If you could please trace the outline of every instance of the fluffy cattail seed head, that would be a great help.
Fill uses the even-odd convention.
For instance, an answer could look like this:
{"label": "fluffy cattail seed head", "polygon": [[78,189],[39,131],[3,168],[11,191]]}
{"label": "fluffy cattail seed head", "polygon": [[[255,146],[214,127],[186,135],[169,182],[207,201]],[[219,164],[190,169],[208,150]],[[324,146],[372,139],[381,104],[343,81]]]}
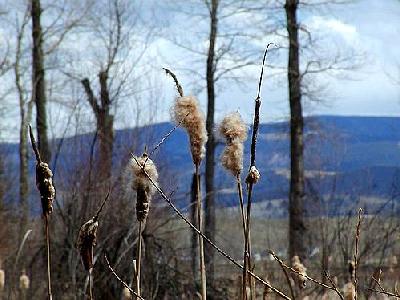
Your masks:
{"label": "fluffy cattail seed head", "polygon": [[223,119],[219,127],[219,131],[222,136],[226,139],[227,144],[221,157],[221,161],[223,166],[228,170],[235,176],[241,173],[243,166],[243,156],[244,148],[243,143],[247,138],[247,127],[243,121],[239,113],[235,112],[228,115]]}
{"label": "fluffy cattail seed head", "polygon": [[293,269],[297,271],[300,274],[296,274],[296,276],[295,280],[297,281],[299,288],[305,288],[307,279],[306,277],[307,275],[306,270],[307,272],[307,268],[301,263],[300,259],[297,255],[292,257],[292,265]]}
{"label": "fluffy cattail seed head", "polygon": [[203,113],[200,108],[199,104],[197,100],[194,96],[183,96],[177,98],[174,104],[172,114],[173,119],[177,124],[180,123],[183,128],[185,128],[189,135],[192,158],[195,165],[199,165],[205,153],[205,145],[207,141],[207,133],[205,123],[205,117]]}
{"label": "fluffy cattail seed head", "polygon": [[[150,203],[151,199],[155,192],[155,188],[151,180],[156,184],[157,184],[158,174],[156,167],[153,161],[149,158],[145,152],[142,156],[138,157],[134,156],[130,161],[130,169],[132,173],[132,189],[136,191],[137,200],[136,201],[136,210],[137,218],[139,222],[143,222],[147,217],[149,210]],[[152,179],[150,180],[147,176],[148,175]]]}
{"label": "fluffy cattail seed head", "polygon": [[219,130],[220,134],[226,138],[228,144],[235,141],[243,143],[247,138],[247,127],[243,120],[238,112],[233,112],[235,113],[231,113],[224,117],[219,127]]}
{"label": "fluffy cattail seed head", "polygon": [[53,203],[55,196],[55,189],[53,185],[53,181],[52,180],[53,174],[47,163],[41,162],[36,164],[36,184],[38,189],[40,193],[43,213],[43,215],[48,215],[52,213],[53,207]]}
{"label": "fluffy cattail seed head", "polygon": [[93,218],[87,222],[82,225],[79,231],[78,237],[77,239],[76,246],[80,253],[82,262],[84,266],[87,271],[91,270],[93,267],[93,249],[96,244],[98,224],[98,221]]}
{"label": "fluffy cattail seed head", "polygon": [[26,274],[25,270],[23,270],[19,279],[19,286],[21,290],[25,290],[29,289],[30,286],[30,282],[29,278]]}

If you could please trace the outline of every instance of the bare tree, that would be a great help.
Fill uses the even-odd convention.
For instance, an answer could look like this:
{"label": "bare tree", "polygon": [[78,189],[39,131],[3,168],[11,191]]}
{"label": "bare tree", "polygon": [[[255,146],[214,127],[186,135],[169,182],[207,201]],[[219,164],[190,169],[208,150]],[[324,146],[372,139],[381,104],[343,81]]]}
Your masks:
{"label": "bare tree", "polygon": [[304,219],[304,181],[303,128],[304,124],[303,117],[303,112],[301,100],[301,81],[299,53],[299,41],[298,30],[299,26],[297,19],[298,0],[286,0],[285,8],[287,21],[287,26],[289,46],[288,71],[288,82],[290,110],[290,144],[291,170],[289,200],[289,258],[297,255],[303,260],[306,255],[306,250],[304,242],[304,237],[306,230]]}
{"label": "bare tree", "polygon": [[29,20],[29,9],[28,6],[20,25],[16,24],[17,29],[16,46],[14,66],[15,83],[19,100],[20,118],[19,154],[20,167],[19,172],[19,182],[20,186],[19,190],[21,215],[20,224],[20,237],[21,239],[26,230],[29,216],[29,211],[28,196],[29,192],[28,173],[28,144],[27,140],[28,134],[28,125],[31,120],[33,101],[27,101],[27,94],[22,82],[23,76],[21,68],[23,51],[23,41],[25,30]]}
{"label": "bare tree", "polygon": [[38,140],[39,150],[44,161],[49,162],[51,157],[49,142],[48,140],[47,117],[46,105],[47,101],[45,87],[45,78],[44,55],[43,49],[44,45],[42,28],[41,23],[41,19],[42,9],[40,0],[31,0],[32,35],[32,93],[36,108],[36,123]]}

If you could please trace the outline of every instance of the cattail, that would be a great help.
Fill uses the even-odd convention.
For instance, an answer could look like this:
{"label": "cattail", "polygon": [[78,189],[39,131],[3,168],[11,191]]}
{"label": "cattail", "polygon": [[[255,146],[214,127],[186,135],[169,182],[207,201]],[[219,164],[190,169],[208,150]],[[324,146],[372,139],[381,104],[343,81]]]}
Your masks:
{"label": "cattail", "polygon": [[174,104],[173,111],[173,120],[177,123],[181,123],[181,126],[187,130],[189,136],[191,152],[193,161],[195,165],[199,165],[205,153],[205,145],[207,141],[207,133],[205,123],[205,119],[204,115],[199,106],[197,99],[193,96],[183,96],[177,98]]}
{"label": "cattail", "polygon": [[147,176],[148,175],[155,184],[157,184],[158,174],[156,167],[152,160],[148,158],[147,154],[145,153],[140,157],[133,157],[130,162],[130,169],[132,172],[132,187],[136,192],[137,197],[136,206],[136,210],[137,218],[139,222],[143,222],[147,217],[149,211],[149,207],[151,199],[155,192],[156,191],[153,184]]}
{"label": "cattail", "polygon": [[353,282],[348,282],[348,283],[344,285],[343,289],[344,299],[347,300],[354,300],[356,293],[355,287]]}
{"label": "cattail", "polygon": [[250,170],[246,178],[246,183],[251,184],[249,183],[255,184],[259,181],[260,177],[260,173],[259,172],[255,166],[251,166]]}
{"label": "cattail", "polygon": [[301,262],[299,256],[295,255],[297,256],[293,256],[292,261],[292,265],[293,269],[297,271],[298,273],[296,277],[296,280],[298,284],[299,288],[301,288],[301,289],[306,287],[307,273],[306,274],[307,269]]}
{"label": "cattail", "polygon": [[239,113],[235,112],[228,115],[223,119],[219,127],[219,131],[222,136],[226,139],[227,144],[221,157],[221,161],[223,166],[228,170],[235,176],[241,173],[243,166],[243,152],[244,148],[243,143],[247,138],[247,127],[243,121]]}
{"label": "cattail", "polygon": [[45,215],[50,215],[53,209],[53,203],[55,196],[55,189],[53,185],[53,181],[52,180],[53,174],[47,163],[43,162],[38,162],[36,165],[36,184],[38,189],[40,193],[43,213]]}
{"label": "cattail", "polygon": [[82,262],[84,266],[87,271],[91,270],[93,267],[93,249],[96,244],[98,224],[97,218],[92,218],[81,226],[77,239],[76,246],[80,253]]}
{"label": "cattail", "polygon": [[0,269],[0,291],[3,291],[5,286],[5,274],[4,270]]}
{"label": "cattail", "polygon": [[29,289],[30,286],[30,282],[29,278],[26,274],[25,270],[22,270],[22,273],[19,279],[19,286],[21,290],[25,290]]}

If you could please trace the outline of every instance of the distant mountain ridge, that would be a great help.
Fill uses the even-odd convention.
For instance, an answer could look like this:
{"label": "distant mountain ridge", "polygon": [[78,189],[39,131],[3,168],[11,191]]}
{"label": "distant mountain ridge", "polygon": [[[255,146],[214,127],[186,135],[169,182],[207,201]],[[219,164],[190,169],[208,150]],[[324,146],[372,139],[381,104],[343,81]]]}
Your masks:
{"label": "distant mountain ridge", "polygon": [[[331,211],[321,211],[322,202],[329,200],[329,205],[336,214],[345,213],[354,203],[365,205],[372,211],[389,198],[393,198],[398,185],[400,193],[400,117],[313,116],[305,118],[305,162],[308,203],[310,213],[315,214],[322,213],[331,215]],[[287,203],[289,167],[290,163],[289,150],[289,128],[287,122],[260,124],[260,132],[257,148],[257,166],[262,175],[261,182],[255,186],[254,201],[263,203],[260,215],[285,216]],[[160,165],[161,171],[174,175],[165,177],[164,182],[170,189],[177,188],[183,196],[188,192],[193,168],[190,155],[187,136],[182,129],[177,129],[155,153],[154,160]],[[116,130],[113,159],[117,173],[125,165],[131,151],[141,153],[146,145],[151,149],[174,125],[168,123],[160,123],[133,129]],[[90,148],[94,134],[85,134],[64,139],[57,159],[56,182],[63,179],[57,177],[72,174],[82,163],[87,164],[90,154]],[[216,171],[217,201],[219,207],[237,206],[234,180],[226,171],[222,169],[218,160],[224,144],[220,141],[216,149],[217,167]],[[18,178],[18,144],[2,144],[0,150],[7,160],[6,171],[8,178]],[[14,185],[14,190],[8,191],[7,197],[11,202],[18,196],[18,185]],[[250,140],[245,142],[245,171],[248,166]],[[178,200],[182,207],[187,205],[187,197]],[[60,140],[54,140],[53,149],[59,144]],[[33,172],[33,160],[31,160],[31,172]]]}

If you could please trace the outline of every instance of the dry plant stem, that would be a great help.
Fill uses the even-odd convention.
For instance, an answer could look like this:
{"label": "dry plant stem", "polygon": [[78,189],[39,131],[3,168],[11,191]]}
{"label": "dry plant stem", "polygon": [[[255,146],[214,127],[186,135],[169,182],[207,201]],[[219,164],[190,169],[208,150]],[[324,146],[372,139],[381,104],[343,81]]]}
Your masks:
{"label": "dry plant stem", "polygon": [[282,269],[283,273],[284,272],[287,283],[289,287],[292,299],[295,300],[295,296],[294,292],[290,279],[289,275],[287,271],[287,270],[284,265],[283,265],[281,260],[277,260],[277,261]]}
{"label": "dry plant stem", "polygon": [[396,293],[390,292],[385,290],[381,284],[379,280],[378,280],[372,276],[373,281],[377,284],[380,290],[377,290],[372,288],[368,288],[368,290],[372,291],[372,292],[384,294],[391,297],[395,297],[396,299],[400,299],[400,295]]}
{"label": "dry plant stem", "polygon": [[49,219],[48,221],[49,216],[46,214],[45,216],[44,214],[45,232],[46,245],[47,255],[47,281],[48,295],[48,299],[51,300],[52,300],[51,282],[50,255],[50,244],[49,225]]}
{"label": "dry plant stem", "polygon": [[344,300],[344,297],[340,292],[336,285],[327,271],[323,271],[325,272],[325,275],[328,279],[334,289],[334,290],[340,298],[340,299]]}
{"label": "dry plant stem", "polygon": [[92,267],[89,271],[89,296],[90,300],[93,300],[93,269]]}
{"label": "dry plant stem", "polygon": [[356,229],[355,238],[355,242],[354,261],[354,281],[355,295],[354,300],[357,300],[357,293],[358,295],[357,288],[358,284],[357,271],[358,264],[359,248],[360,233],[362,218],[362,214],[363,210],[360,208],[358,212],[358,221]]}
{"label": "dry plant stem", "polygon": [[308,280],[324,288],[329,289],[334,291],[338,294],[341,299],[343,299],[343,297],[338,290],[338,289],[332,286],[327,285],[305,274],[303,274],[298,271],[287,265],[271,250],[269,250],[269,252],[273,257],[274,259],[278,261],[279,264],[288,270],[304,277]]}
{"label": "dry plant stem", "polygon": [[246,232],[247,234],[246,225],[246,217],[244,212],[243,191],[240,176],[238,173],[236,177],[237,181],[237,186],[240,205],[242,221],[243,232],[244,236],[244,261],[243,259],[244,265],[242,277],[242,300],[246,299],[247,295],[246,287],[247,285],[247,273],[246,252],[246,246],[247,248],[246,239]]}
{"label": "dry plant stem", "polygon": [[139,222],[138,237],[137,253],[136,268],[136,292],[139,297],[141,294],[140,288],[141,276],[141,269],[142,243],[142,236],[141,238],[142,232],[142,223],[144,222]]}
{"label": "dry plant stem", "polygon": [[107,265],[109,269],[116,278],[123,286],[129,290],[131,294],[135,296],[139,299],[145,300],[143,298],[130,288],[129,285],[124,282],[118,275],[111,266],[109,261],[106,255],[104,255],[104,257],[106,261]]}
{"label": "dry plant stem", "polygon": [[[212,247],[221,255],[230,262],[237,267],[242,270],[244,268],[241,264],[234,260],[231,256],[221,249],[214,243],[202,232],[186,218],[178,208],[172,203],[171,199],[168,198],[163,191],[154,181],[148,174],[147,172],[143,170],[146,176],[155,188],[160,195],[168,204],[181,219],[193,230],[202,237],[204,241],[205,241]],[[290,300],[292,299],[279,290],[271,285],[260,277],[249,270],[247,270],[247,273],[261,283],[269,288],[281,298]],[[140,165],[139,161],[133,156],[137,164]]]}
{"label": "dry plant stem", "polygon": [[179,82],[175,74],[168,69],[166,68],[162,68],[165,70],[166,74],[171,76],[173,79],[175,83],[177,89],[180,96],[183,97],[184,95],[182,87]]}
{"label": "dry plant stem", "polygon": [[[205,300],[207,296],[206,289],[206,274],[205,265],[204,248],[204,244],[203,239],[199,234],[199,252],[200,266],[201,286],[201,290],[202,300]],[[199,166],[197,163],[195,167],[196,181],[196,193],[197,209],[197,213],[198,227],[199,231],[202,231],[202,203],[200,195],[200,181]]]}

